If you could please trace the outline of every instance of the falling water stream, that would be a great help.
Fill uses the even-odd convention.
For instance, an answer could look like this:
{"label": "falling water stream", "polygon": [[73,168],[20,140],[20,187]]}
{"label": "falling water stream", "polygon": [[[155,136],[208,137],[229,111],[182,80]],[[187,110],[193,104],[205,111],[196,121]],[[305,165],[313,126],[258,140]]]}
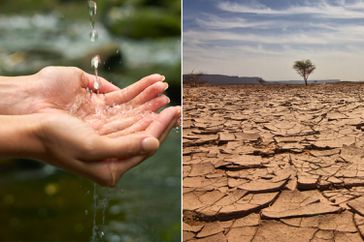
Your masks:
{"label": "falling water stream", "polygon": [[[95,27],[96,18],[97,10],[97,5],[96,1],[89,0],[88,3],[89,13],[91,28],[90,34],[90,38],[91,42],[95,42],[98,38],[98,33]],[[98,77],[98,68],[101,60],[99,55],[95,55],[91,60],[91,66],[94,70],[94,71],[96,78],[93,83],[93,87],[98,93],[98,91],[101,86],[101,84]]]}
{"label": "falling water stream", "polygon": [[[91,241],[103,241],[104,235],[103,227],[105,223],[105,214],[107,206],[108,206],[109,196],[101,197],[98,193],[98,186],[94,183],[93,192],[93,221],[92,236]],[[96,1],[88,0],[88,7],[91,26],[90,37],[90,42],[95,42],[98,38],[98,33],[95,27],[96,18],[97,10],[97,5]],[[99,55],[95,55],[91,60],[91,67],[94,69],[95,79],[92,86],[93,86],[94,90],[98,93],[101,87],[101,83],[98,76],[98,70],[101,60]],[[101,217],[101,224],[97,223],[98,213]],[[90,93],[92,94],[92,90]]]}
{"label": "falling water stream", "polygon": [[91,66],[94,70],[95,76],[96,78],[93,83],[93,87],[98,93],[98,91],[101,87],[101,82],[99,81],[98,72],[98,67],[101,60],[99,55],[94,56],[91,60]]}
{"label": "falling water stream", "polygon": [[98,38],[98,33],[96,29],[95,28],[96,17],[97,9],[97,3],[94,1],[90,0],[88,1],[89,15],[91,24],[90,39],[93,42],[97,40]]}

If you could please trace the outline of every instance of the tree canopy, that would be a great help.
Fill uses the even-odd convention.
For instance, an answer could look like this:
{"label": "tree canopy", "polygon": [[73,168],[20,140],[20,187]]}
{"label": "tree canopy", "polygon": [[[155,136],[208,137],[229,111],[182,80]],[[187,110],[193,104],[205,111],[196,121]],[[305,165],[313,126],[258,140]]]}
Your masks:
{"label": "tree canopy", "polygon": [[298,74],[303,77],[304,81],[305,81],[305,85],[307,85],[307,81],[309,76],[316,68],[314,64],[308,59],[306,60],[304,60],[296,61],[293,66],[293,70],[294,68]]}

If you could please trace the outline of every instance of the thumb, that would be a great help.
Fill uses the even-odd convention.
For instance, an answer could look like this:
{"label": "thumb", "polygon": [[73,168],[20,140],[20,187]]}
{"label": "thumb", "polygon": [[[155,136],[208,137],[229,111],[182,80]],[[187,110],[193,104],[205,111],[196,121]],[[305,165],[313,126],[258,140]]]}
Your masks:
{"label": "thumb", "polygon": [[130,135],[117,138],[101,137],[96,143],[94,152],[91,153],[93,157],[89,157],[93,160],[102,160],[112,158],[122,159],[129,158],[140,155],[146,155],[155,152],[159,147],[159,140],[152,136],[142,135],[137,135],[134,134]]}

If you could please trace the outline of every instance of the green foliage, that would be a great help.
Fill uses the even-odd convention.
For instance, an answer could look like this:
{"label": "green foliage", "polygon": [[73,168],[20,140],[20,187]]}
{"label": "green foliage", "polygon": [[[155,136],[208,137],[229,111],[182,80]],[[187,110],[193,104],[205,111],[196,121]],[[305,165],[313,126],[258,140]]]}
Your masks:
{"label": "green foliage", "polygon": [[18,0],[16,1],[1,1],[0,13],[3,14],[29,14],[43,12],[47,11],[51,11],[58,2],[57,0],[36,0],[38,1],[30,0]]}
{"label": "green foliage", "polygon": [[132,14],[106,23],[110,30],[113,34],[120,35],[126,37],[135,39],[150,38],[158,38],[172,36],[180,36],[180,18],[173,13],[166,12],[163,8],[156,8],[142,8],[137,10]]}
{"label": "green foliage", "polygon": [[175,9],[180,10],[181,2],[180,0],[112,0],[107,2],[115,6],[116,5],[123,6],[127,5],[137,7],[142,7],[149,6],[169,8],[171,11],[171,9]]}

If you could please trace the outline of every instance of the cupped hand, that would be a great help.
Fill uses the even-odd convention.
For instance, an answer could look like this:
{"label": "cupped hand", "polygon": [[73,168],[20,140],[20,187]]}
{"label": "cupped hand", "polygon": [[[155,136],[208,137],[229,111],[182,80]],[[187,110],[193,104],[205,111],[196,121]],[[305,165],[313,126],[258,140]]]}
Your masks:
{"label": "cupped hand", "polygon": [[[37,93],[33,93],[39,97],[33,112],[46,112],[64,110],[68,111],[73,108],[75,113],[80,116],[86,116],[95,111],[95,107],[102,105],[107,106],[124,105],[134,109],[142,105],[149,104],[150,108],[157,108],[169,102],[169,99],[165,96],[159,96],[163,91],[167,89],[168,84],[163,82],[165,78],[161,75],[155,74],[145,77],[133,84],[125,88],[121,89],[101,77],[97,77],[87,73],[76,67],[46,67],[37,73],[35,78],[38,82],[37,86],[38,88]],[[93,84],[96,79],[102,84],[99,90],[94,89]],[[86,98],[89,102],[79,103]],[[89,89],[93,94],[88,93]]]}
{"label": "cupped hand", "polygon": [[112,132],[106,135],[101,135],[94,130],[89,124],[77,118],[65,113],[60,113],[56,115],[44,114],[36,114],[42,122],[41,128],[37,135],[41,143],[42,150],[37,158],[67,170],[84,176],[102,185],[109,186],[114,186],[124,173],[150,156],[157,150],[164,137],[168,134],[170,130],[176,123],[180,115],[180,111],[179,107],[170,107],[162,111],[145,130],[128,134],[123,133],[119,131]]}
{"label": "cupped hand", "polygon": [[167,89],[168,84],[164,82],[164,76],[157,74],[150,75],[143,78],[137,82],[125,88],[120,89],[101,77],[97,77],[101,85],[100,90],[94,90],[93,86],[96,76],[87,73],[75,67],[46,67],[36,74],[37,85],[38,89],[34,95],[39,96],[38,101],[34,104],[32,113],[52,113],[67,112],[88,122],[96,130],[101,134],[105,135],[113,132],[122,130],[123,134],[127,134],[144,130],[152,121],[157,110],[169,103],[169,98],[161,94]]}
{"label": "cupped hand", "polygon": [[[84,175],[101,184],[110,186],[115,185],[124,173],[153,154],[172,128],[176,125],[180,117],[180,107],[168,107],[160,113],[155,112],[159,109],[169,103],[169,99],[161,94],[167,89],[168,84],[163,82],[165,76],[154,74],[143,78],[139,81],[123,89],[120,89],[99,76],[101,87],[98,91],[93,89],[93,83],[96,77],[77,68],[67,67],[48,67],[38,72],[38,78],[44,84],[38,92],[44,94],[37,112],[46,114],[59,113],[50,121],[45,137],[52,137],[58,143],[52,143],[50,139],[45,143],[51,145],[49,150],[53,151],[50,161],[57,161],[57,165],[71,171]],[[69,157],[64,157],[64,153],[58,149],[62,146],[70,148]],[[74,118],[64,113],[69,113],[79,119]],[[67,137],[72,133],[76,135]],[[87,91],[92,90],[92,94]],[[73,127],[74,131],[69,130]]]}
{"label": "cupped hand", "polygon": [[[164,82],[164,76],[154,74],[143,78],[139,81],[125,88],[121,89],[102,78],[98,79],[101,84],[100,90],[93,90],[93,83],[96,77],[74,67],[46,67],[34,75],[23,77],[27,86],[16,96],[9,98],[12,109],[6,109],[4,104],[0,110],[0,114],[35,115],[44,122],[38,136],[44,149],[37,153],[37,158],[87,177],[103,185],[113,186],[125,172],[153,154],[169,132],[171,128],[175,126],[180,117],[180,107],[169,107],[157,114],[157,110],[169,103],[169,98],[161,94],[169,86]],[[23,102],[16,101],[23,98]]]}

